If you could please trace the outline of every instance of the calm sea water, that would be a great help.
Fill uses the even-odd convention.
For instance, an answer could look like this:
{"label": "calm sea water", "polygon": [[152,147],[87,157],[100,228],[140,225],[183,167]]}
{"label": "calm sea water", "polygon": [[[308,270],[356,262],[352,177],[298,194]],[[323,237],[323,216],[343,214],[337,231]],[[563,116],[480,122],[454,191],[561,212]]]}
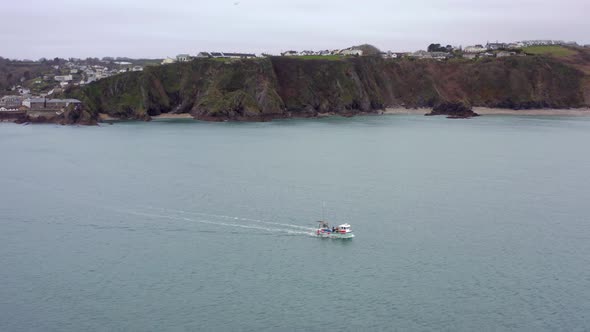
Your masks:
{"label": "calm sea water", "polygon": [[[207,123],[188,121],[131,122],[95,127],[0,124],[0,331],[163,330],[393,330],[589,330],[590,322],[590,118],[488,116],[467,120],[402,115],[392,116],[279,121],[268,123]],[[321,216],[324,201],[328,220],[351,222],[357,238],[350,241],[319,239],[310,235],[310,229]]]}

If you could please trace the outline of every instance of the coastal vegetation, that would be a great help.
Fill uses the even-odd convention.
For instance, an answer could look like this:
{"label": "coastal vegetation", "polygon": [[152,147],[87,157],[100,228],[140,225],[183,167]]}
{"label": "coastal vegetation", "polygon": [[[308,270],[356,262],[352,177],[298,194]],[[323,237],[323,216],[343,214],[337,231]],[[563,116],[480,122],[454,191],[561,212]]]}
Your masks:
{"label": "coastal vegetation", "polygon": [[59,64],[59,59],[42,61],[20,60],[12,60],[0,57],[0,96],[9,93],[11,87],[22,82],[35,80],[40,78],[44,73],[51,72],[53,63]]}
{"label": "coastal vegetation", "polygon": [[523,50],[526,54],[535,55],[546,55],[556,57],[564,57],[573,55],[577,53],[575,50],[563,46],[557,45],[546,45],[542,46],[531,46],[523,48]]}

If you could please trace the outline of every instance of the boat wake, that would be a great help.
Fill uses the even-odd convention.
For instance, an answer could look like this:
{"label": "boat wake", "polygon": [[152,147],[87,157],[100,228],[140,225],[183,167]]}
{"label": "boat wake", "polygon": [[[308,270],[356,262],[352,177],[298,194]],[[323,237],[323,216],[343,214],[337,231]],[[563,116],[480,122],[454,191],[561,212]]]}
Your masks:
{"label": "boat wake", "polygon": [[[127,214],[152,218],[157,218],[169,220],[213,225],[226,227],[246,229],[257,230],[272,233],[280,233],[292,235],[302,235],[315,236],[314,229],[310,227],[255,219],[212,214],[197,212],[178,210],[159,208],[151,208],[149,209],[160,211],[159,213],[144,212],[129,210],[116,209],[116,211]],[[209,217],[206,219],[191,217],[191,215]],[[280,228],[270,226],[281,226]],[[228,222],[230,220],[235,222]]]}
{"label": "boat wake", "polygon": [[207,217],[241,221],[273,225],[281,226],[300,229],[310,231],[314,231],[315,229],[311,227],[302,226],[298,225],[282,223],[267,221],[256,219],[246,218],[231,216],[205,213],[189,211],[171,209],[157,208],[149,207],[150,209],[157,210],[165,212],[182,214],[191,215],[197,215]]}

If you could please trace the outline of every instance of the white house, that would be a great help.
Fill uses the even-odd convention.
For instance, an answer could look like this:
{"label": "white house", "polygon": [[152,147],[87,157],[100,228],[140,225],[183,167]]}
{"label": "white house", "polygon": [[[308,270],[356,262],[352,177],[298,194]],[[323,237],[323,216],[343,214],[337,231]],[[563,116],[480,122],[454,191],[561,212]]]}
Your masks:
{"label": "white house", "polygon": [[238,59],[255,58],[256,56],[255,54],[245,53],[229,53],[223,52],[221,57],[223,58]]}
{"label": "white house", "polygon": [[507,45],[506,43],[501,43],[495,42],[497,43],[488,43],[486,44],[486,48],[489,50],[495,50],[504,49],[508,46]]}
{"label": "white house", "polygon": [[433,59],[442,60],[443,60],[447,59],[451,57],[451,54],[447,52],[430,52]]}
{"label": "white house", "polygon": [[186,62],[190,61],[191,58],[189,54],[180,54],[176,56],[176,61],[179,62]]}
{"label": "white house", "polygon": [[398,54],[396,53],[390,52],[392,51],[388,51],[386,52],[380,52],[380,56],[383,58],[398,58]]}
{"label": "white house", "polygon": [[161,64],[163,65],[167,64],[171,64],[176,62],[175,60],[169,57],[167,57],[167,58],[163,60]]}
{"label": "white house", "polygon": [[316,52],[311,50],[305,50],[299,53],[300,56],[307,56],[320,55],[320,52]]}
{"label": "white house", "polygon": [[54,75],[54,80],[60,82],[65,82],[74,80],[72,75],[56,75],[55,77]]}
{"label": "white house", "polygon": [[481,53],[487,51],[487,49],[481,45],[476,45],[474,46],[468,46],[463,49],[464,52],[467,53]]}
{"label": "white house", "polygon": [[197,58],[221,58],[240,59],[251,58],[255,58],[256,56],[255,54],[247,53],[242,53],[220,52],[199,52],[197,56]]}

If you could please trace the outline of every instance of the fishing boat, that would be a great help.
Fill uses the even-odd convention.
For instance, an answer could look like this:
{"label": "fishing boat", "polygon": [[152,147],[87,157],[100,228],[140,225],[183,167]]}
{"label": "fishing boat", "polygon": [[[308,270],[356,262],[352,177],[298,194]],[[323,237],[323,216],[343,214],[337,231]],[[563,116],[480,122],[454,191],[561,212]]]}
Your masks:
{"label": "fishing boat", "polygon": [[318,229],[316,231],[316,235],[323,238],[346,239],[352,239],[354,236],[353,232],[352,232],[350,224],[346,223],[339,225],[336,227],[330,227],[327,221],[319,221],[320,224]]}

